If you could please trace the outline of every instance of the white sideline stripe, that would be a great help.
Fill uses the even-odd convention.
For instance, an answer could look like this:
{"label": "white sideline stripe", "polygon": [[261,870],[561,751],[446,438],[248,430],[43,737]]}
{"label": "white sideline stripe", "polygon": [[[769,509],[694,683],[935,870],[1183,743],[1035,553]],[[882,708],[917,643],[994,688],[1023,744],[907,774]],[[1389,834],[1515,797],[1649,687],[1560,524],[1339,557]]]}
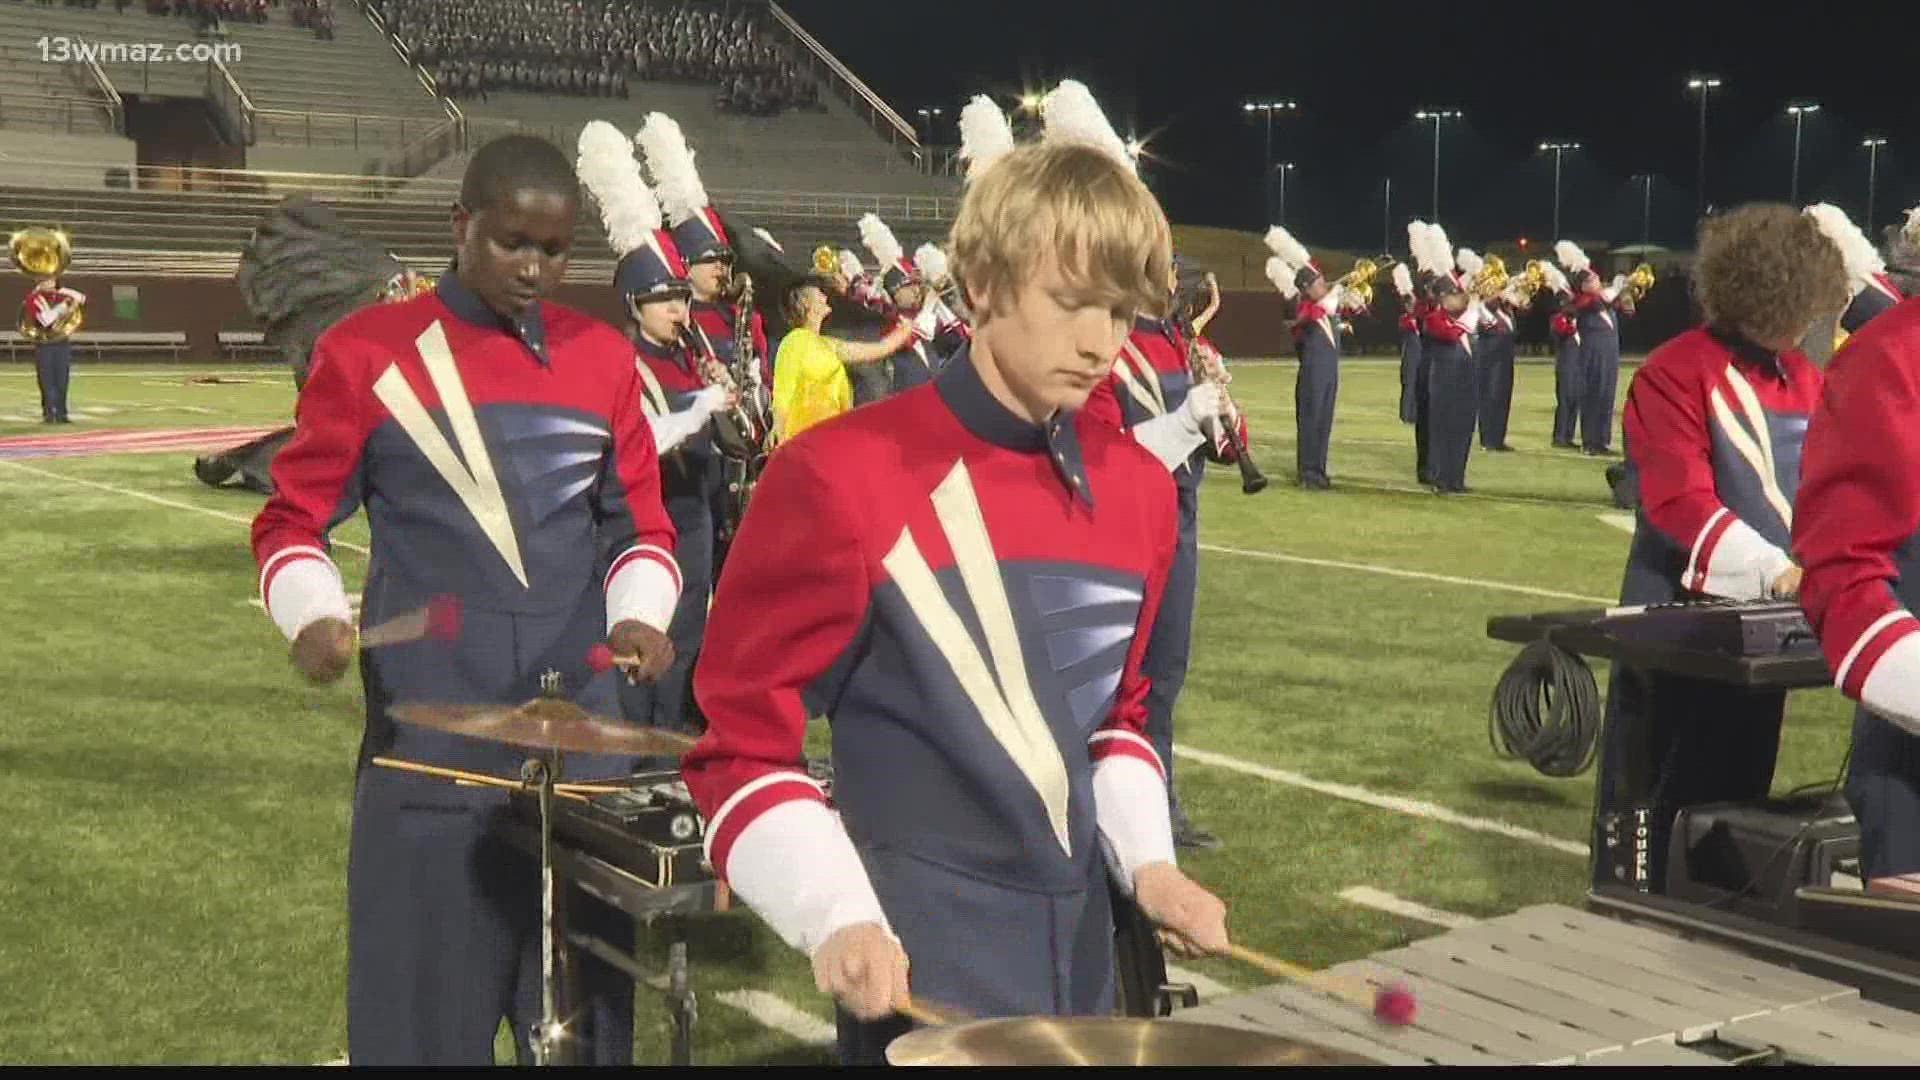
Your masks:
{"label": "white sideline stripe", "polygon": [[734,990],[717,993],[715,999],[744,1013],[763,1026],[810,1045],[833,1045],[838,1035],[835,1026],[803,1010],[782,998],[762,990]]}
{"label": "white sideline stripe", "polygon": [[1636,527],[1634,516],[1630,514],[1619,513],[1597,515],[1598,520],[1608,525],[1630,534],[1634,532]]}
{"label": "white sideline stripe", "polygon": [[1553,599],[1561,599],[1607,606],[1613,606],[1617,600],[1545,589],[1503,582],[1428,573],[1370,564],[1321,559],[1259,550],[1236,548],[1202,543],[1198,545],[1199,550],[1242,557],[1361,572],[1418,580],[1510,592]]}
{"label": "white sideline stripe", "polygon": [[1357,786],[1315,780],[1296,773],[1261,765],[1233,757],[1175,744],[1175,754],[1204,764],[1407,815],[1507,837],[1582,858],[1589,857],[1589,846],[1554,837],[1526,828],[1495,820],[1464,815],[1432,803],[1379,794]]}
{"label": "white sideline stripe", "polygon": [[338,1059],[317,1063],[317,1066],[324,1067],[343,1067],[349,1064],[348,1058],[343,1056]]}
{"label": "white sideline stripe", "polygon": [[1359,905],[1448,929],[1457,929],[1473,925],[1479,921],[1471,917],[1430,907],[1366,886],[1356,886],[1345,889],[1339,894],[1340,898]]}
{"label": "white sideline stripe", "polygon": [[[171,508],[190,511],[251,527],[254,519],[209,508],[167,499],[138,491],[49,471],[9,460],[0,460],[1,464],[39,476],[72,484],[89,487]],[[342,540],[333,540],[332,545],[364,554],[370,553],[366,547]]]}
{"label": "white sideline stripe", "polygon": [[1166,971],[1170,981],[1189,984],[1200,994],[1203,1002],[1207,999],[1231,994],[1235,992],[1233,988],[1227,986],[1201,973],[1176,966],[1168,963]]}

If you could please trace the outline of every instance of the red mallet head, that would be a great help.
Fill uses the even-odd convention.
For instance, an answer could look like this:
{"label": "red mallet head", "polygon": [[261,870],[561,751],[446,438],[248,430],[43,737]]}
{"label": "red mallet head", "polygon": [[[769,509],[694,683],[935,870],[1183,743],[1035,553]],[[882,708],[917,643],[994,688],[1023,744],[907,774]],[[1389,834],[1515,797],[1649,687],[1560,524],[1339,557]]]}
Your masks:
{"label": "red mallet head", "polygon": [[586,658],[589,666],[596,673],[608,671],[614,666],[613,654],[611,648],[603,642],[595,645],[589,650]]}
{"label": "red mallet head", "polygon": [[462,611],[459,598],[452,594],[443,594],[433,598],[427,607],[427,635],[431,640],[450,641],[459,638],[462,621]]}
{"label": "red mallet head", "polygon": [[1374,1016],[1377,1021],[1392,1026],[1406,1026],[1412,1023],[1417,1013],[1417,1001],[1412,991],[1404,983],[1396,983],[1381,990],[1375,995]]}

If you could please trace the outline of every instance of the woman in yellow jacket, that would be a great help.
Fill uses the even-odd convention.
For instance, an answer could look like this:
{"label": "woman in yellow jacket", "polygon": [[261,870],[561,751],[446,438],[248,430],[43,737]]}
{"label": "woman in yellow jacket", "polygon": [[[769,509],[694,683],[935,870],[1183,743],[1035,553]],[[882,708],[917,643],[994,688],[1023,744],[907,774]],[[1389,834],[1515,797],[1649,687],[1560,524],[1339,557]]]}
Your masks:
{"label": "woman in yellow jacket", "polygon": [[913,333],[912,325],[902,319],[881,342],[852,342],[825,336],[820,331],[831,310],[822,285],[810,282],[796,287],[788,297],[786,314],[791,328],[783,338],[776,354],[773,400],[775,446],[786,443],[801,431],[852,408],[852,390],[845,368],[883,360],[908,343]]}

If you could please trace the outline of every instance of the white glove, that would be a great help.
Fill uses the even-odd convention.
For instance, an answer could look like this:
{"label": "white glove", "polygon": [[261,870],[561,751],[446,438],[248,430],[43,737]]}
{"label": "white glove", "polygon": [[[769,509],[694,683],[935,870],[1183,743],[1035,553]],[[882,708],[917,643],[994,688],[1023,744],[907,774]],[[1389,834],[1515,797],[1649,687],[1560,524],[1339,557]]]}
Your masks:
{"label": "white glove", "polygon": [[689,410],[699,415],[704,419],[719,411],[725,406],[727,395],[727,388],[713,384],[697,392],[692,399]]}
{"label": "white glove", "polygon": [[1151,452],[1172,472],[1187,464],[1192,455],[1205,441],[1202,422],[1217,417],[1221,407],[1221,390],[1212,382],[1200,382],[1190,389],[1181,408],[1156,418],[1134,425],[1132,432],[1136,441]]}
{"label": "white glove", "polygon": [[1210,380],[1194,384],[1187,393],[1181,412],[1192,418],[1194,430],[1198,432],[1201,421],[1211,420],[1222,413],[1223,395],[1219,387]]}

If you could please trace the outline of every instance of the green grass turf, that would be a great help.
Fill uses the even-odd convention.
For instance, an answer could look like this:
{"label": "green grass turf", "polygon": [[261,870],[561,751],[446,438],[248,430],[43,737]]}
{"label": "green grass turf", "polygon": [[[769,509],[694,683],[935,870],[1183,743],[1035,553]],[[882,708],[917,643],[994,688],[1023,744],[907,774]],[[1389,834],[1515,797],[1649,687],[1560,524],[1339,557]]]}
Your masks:
{"label": "green grass turf", "polygon": [[[280,637],[256,606],[245,530],[259,497],[205,488],[190,476],[191,453],[0,462],[0,539],[10,559],[0,612],[11,632],[0,662],[6,720],[0,788],[14,823],[0,860],[0,1058],[21,1063],[309,1063],[344,1053],[345,864],[351,765],[361,722],[357,681],[312,690],[291,676]],[[1396,365],[1361,361],[1345,367],[1331,463],[1335,490],[1309,493],[1293,485],[1292,364],[1239,366],[1233,388],[1254,424],[1254,454],[1275,483],[1255,498],[1240,493],[1235,469],[1212,469],[1203,496],[1198,634],[1177,736],[1181,745],[1584,842],[1593,776],[1556,780],[1495,756],[1486,739],[1488,698],[1515,648],[1484,637],[1488,615],[1584,606],[1580,600],[1501,590],[1502,583],[1602,600],[1616,595],[1628,535],[1613,525],[1600,461],[1545,448],[1552,405],[1551,366],[1521,365],[1508,454],[1474,453],[1467,496],[1440,499],[1414,485],[1410,431],[1396,419]],[[1441,909],[1488,917],[1541,901],[1579,902],[1586,875],[1582,858],[1519,840],[1401,814],[1180,758],[1175,775],[1192,815],[1227,845],[1183,856],[1183,866],[1229,901],[1236,933],[1251,946],[1313,967],[1356,959],[1438,930],[1340,900],[1341,890],[1362,884]],[[803,962],[747,913],[704,919],[691,943],[700,1009],[696,1060],[731,1064],[827,1062],[827,1051],[763,1027],[722,996],[747,989],[772,993],[825,1021],[832,1015]],[[285,375],[255,368],[252,383],[189,384],[192,368],[77,367],[72,430],[284,423],[293,393]],[[1828,689],[1791,697],[1776,788],[1831,781],[1845,747],[1848,707]],[[30,366],[0,366],[0,434],[42,434]],[[636,1057],[664,1062],[669,1039],[657,998],[640,994]],[[1266,979],[1226,960],[1186,965],[1236,988]],[[343,548],[338,558],[352,588],[364,572],[365,558]],[[364,545],[367,528],[356,518],[335,538]],[[1386,568],[1465,581],[1392,576]]]}

